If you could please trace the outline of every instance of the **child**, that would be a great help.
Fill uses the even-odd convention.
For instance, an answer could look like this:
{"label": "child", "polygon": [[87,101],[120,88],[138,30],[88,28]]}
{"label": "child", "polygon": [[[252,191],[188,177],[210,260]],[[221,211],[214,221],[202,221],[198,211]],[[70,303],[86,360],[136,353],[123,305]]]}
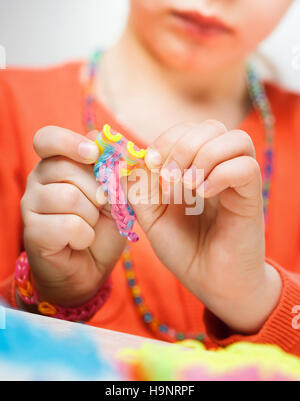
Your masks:
{"label": "child", "polygon": [[[119,43],[99,58],[95,57],[91,63],[75,63],[44,70],[8,70],[1,73],[0,81],[1,115],[1,204],[2,216],[0,238],[2,260],[0,274],[3,290],[13,289],[12,300],[22,309],[54,316],[61,310],[61,317],[70,318],[69,313],[95,326],[173,341],[191,337],[221,346],[237,341],[249,341],[277,344],[287,351],[300,355],[300,332],[295,325],[295,308],[300,298],[299,262],[300,258],[299,235],[300,208],[299,168],[300,98],[268,83],[265,94],[252,72],[247,73],[254,100],[249,96],[246,67],[248,56],[275,27],[292,2],[288,0],[255,0],[235,1],[131,0],[131,11],[127,28]],[[108,206],[104,206],[93,173],[93,166],[99,155],[94,132],[83,138],[82,133],[101,128],[106,122],[139,145],[149,148],[146,160],[148,169],[167,167],[170,181],[179,169],[183,185],[205,193],[205,211],[199,216],[185,216],[183,205],[134,205],[138,220],[139,240],[120,261],[126,242],[118,233]],[[22,233],[19,203],[25,189],[21,205],[24,228],[24,238],[32,279],[27,269],[26,294],[32,294],[31,280],[37,295],[31,306],[18,286],[16,290],[10,284],[16,258],[22,249]],[[113,290],[104,304],[103,292],[111,273]],[[204,169],[205,182],[195,182],[194,169]],[[168,179],[163,179],[163,187],[169,185]]]}

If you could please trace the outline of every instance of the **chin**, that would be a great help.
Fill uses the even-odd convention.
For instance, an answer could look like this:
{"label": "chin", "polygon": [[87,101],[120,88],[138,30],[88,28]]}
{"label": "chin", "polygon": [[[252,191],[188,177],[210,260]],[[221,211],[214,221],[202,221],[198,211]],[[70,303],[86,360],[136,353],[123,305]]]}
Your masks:
{"label": "chin", "polygon": [[225,53],[218,51],[213,51],[205,48],[194,50],[168,46],[169,47],[155,46],[151,50],[157,60],[167,68],[174,71],[183,72],[190,74],[203,74],[212,72],[223,68],[227,65],[234,64],[245,58],[244,54],[237,52],[236,53],[230,52]]}
{"label": "chin", "polygon": [[158,61],[171,70],[193,74],[211,72],[219,69],[223,67],[234,63],[245,58],[245,50],[238,46],[233,39],[225,38],[223,41],[207,42],[202,43],[184,40],[169,32],[156,32],[156,34],[152,31],[152,37],[144,36],[144,40],[147,48]]}

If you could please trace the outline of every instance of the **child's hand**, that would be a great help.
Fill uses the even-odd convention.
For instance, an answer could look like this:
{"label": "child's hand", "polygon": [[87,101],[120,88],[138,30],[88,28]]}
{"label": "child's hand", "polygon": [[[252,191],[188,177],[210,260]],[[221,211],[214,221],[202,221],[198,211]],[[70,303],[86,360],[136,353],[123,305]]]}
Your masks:
{"label": "child's hand", "polygon": [[[227,131],[223,124],[215,121],[208,121],[198,125],[184,125],[173,128],[159,137],[150,149],[146,157],[146,164],[151,169],[157,168],[161,158],[161,166],[169,165],[174,171],[175,182],[179,168],[181,173],[193,166],[197,169],[203,169],[205,180],[198,192],[204,189],[205,205],[203,214],[196,216],[185,215],[186,205],[139,205],[135,207],[139,223],[146,233],[158,257],[208,308],[233,329],[245,332],[253,332],[259,329],[278,302],[281,290],[281,280],[278,273],[270,266],[265,263],[264,223],[261,175],[259,166],[255,158],[254,147],[248,134],[241,131]],[[198,184],[192,179],[194,175],[187,173],[183,178],[184,186],[196,188]],[[163,179],[162,189],[167,186]],[[182,185],[181,181],[174,186]]]}
{"label": "child's hand", "polygon": [[26,191],[21,203],[22,212],[25,229],[24,233],[25,245],[37,290],[40,296],[49,301],[65,306],[77,306],[89,300],[97,291],[112,269],[119,257],[125,245],[125,240],[119,235],[114,222],[107,207],[102,208],[99,214],[99,208],[104,200],[93,173],[93,164],[99,156],[97,146],[90,140],[80,135],[64,129],[55,127],[47,127],[40,130],[34,138],[34,146],[37,153],[42,159],[29,176]]}

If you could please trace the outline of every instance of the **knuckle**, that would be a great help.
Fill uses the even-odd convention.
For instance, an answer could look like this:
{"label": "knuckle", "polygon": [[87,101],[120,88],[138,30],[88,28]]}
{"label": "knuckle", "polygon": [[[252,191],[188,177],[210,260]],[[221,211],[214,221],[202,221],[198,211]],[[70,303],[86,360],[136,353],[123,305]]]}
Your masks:
{"label": "knuckle", "polygon": [[75,215],[65,215],[64,218],[63,225],[68,232],[74,234],[72,235],[81,233],[84,229],[84,224],[83,220],[79,217]]}
{"label": "knuckle", "polygon": [[218,130],[220,135],[225,132],[227,131],[227,127],[221,122],[217,120],[211,119],[204,121],[204,124],[211,125]]}
{"label": "knuckle", "polygon": [[230,172],[228,168],[228,165],[223,167],[222,164],[220,164],[216,166],[213,172],[213,175],[218,179],[222,181],[226,181],[230,175]]}
{"label": "knuckle", "polygon": [[193,122],[187,121],[189,122],[183,122],[176,125],[175,127],[178,128],[182,129],[184,131],[188,131],[186,130],[192,129],[198,126],[198,124]]}
{"label": "knuckle", "polygon": [[251,137],[247,132],[240,130],[233,130],[232,133],[233,135],[237,136],[240,140],[244,149],[247,151],[251,150],[251,153],[255,155],[255,148]]}
{"label": "knuckle", "polygon": [[81,198],[81,194],[78,188],[72,185],[68,184],[66,184],[60,194],[61,202],[66,205],[72,210],[76,209],[78,206],[80,202]]}
{"label": "knuckle", "polygon": [[39,129],[34,136],[33,140],[33,144],[34,148],[36,151],[43,145],[45,137],[47,137],[52,134],[55,127],[51,126],[46,126]]}
{"label": "knuckle", "polygon": [[201,149],[200,150],[198,154],[198,159],[203,161],[206,162],[210,162],[216,159],[216,153],[214,147],[214,146],[209,143]]}
{"label": "knuckle", "polygon": [[256,159],[255,159],[251,157],[245,157],[244,160],[246,170],[248,174],[252,176],[256,176],[261,175],[261,172],[260,167]]}
{"label": "knuckle", "polygon": [[190,141],[188,137],[184,136],[182,139],[177,142],[173,150],[172,151],[172,158],[174,158],[177,162],[176,157],[178,155],[184,155],[191,152],[193,148],[192,145],[192,141]]}
{"label": "knuckle", "polygon": [[177,142],[177,140],[181,138],[195,126],[195,124],[191,123],[179,123],[181,124],[177,124],[166,131],[161,135],[160,135],[158,139],[159,147],[163,149],[168,149]]}

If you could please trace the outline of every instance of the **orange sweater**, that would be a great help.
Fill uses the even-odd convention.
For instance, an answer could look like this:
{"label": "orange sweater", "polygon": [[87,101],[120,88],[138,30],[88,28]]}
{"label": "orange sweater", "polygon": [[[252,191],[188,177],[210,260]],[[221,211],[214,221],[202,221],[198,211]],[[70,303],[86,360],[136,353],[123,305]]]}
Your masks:
{"label": "orange sweater", "polygon": [[[137,227],[141,240],[132,247],[133,259],[138,280],[149,308],[158,319],[180,332],[200,332],[205,330],[214,343],[223,345],[242,340],[278,344],[287,351],[300,355],[300,331],[292,327],[293,316],[292,308],[300,303],[300,135],[300,97],[268,85],[267,91],[276,119],[275,164],[270,201],[269,218],[266,230],[266,241],[267,257],[279,264],[282,268],[272,262],[279,271],[283,280],[283,290],[280,302],[259,333],[253,336],[230,335],[228,329],[201,304],[158,260],[143,234]],[[19,203],[25,188],[26,178],[39,159],[33,151],[32,142],[33,136],[39,128],[48,125],[62,126],[83,134],[85,130],[82,114],[83,93],[79,78],[81,63],[73,63],[49,69],[37,70],[6,70],[0,72],[0,217],[0,282],[3,288],[13,273],[15,261],[22,248],[22,226]],[[143,323],[136,309],[126,284],[126,278],[122,264],[118,263],[113,273],[114,288],[109,300],[90,322],[92,325],[148,337],[154,336]],[[262,162],[265,132],[256,111],[252,111],[241,127],[251,135],[256,148],[258,161]],[[122,131],[130,138],[134,140],[132,134],[121,128],[110,113],[97,103],[96,116],[98,127],[102,127],[105,122]]]}

